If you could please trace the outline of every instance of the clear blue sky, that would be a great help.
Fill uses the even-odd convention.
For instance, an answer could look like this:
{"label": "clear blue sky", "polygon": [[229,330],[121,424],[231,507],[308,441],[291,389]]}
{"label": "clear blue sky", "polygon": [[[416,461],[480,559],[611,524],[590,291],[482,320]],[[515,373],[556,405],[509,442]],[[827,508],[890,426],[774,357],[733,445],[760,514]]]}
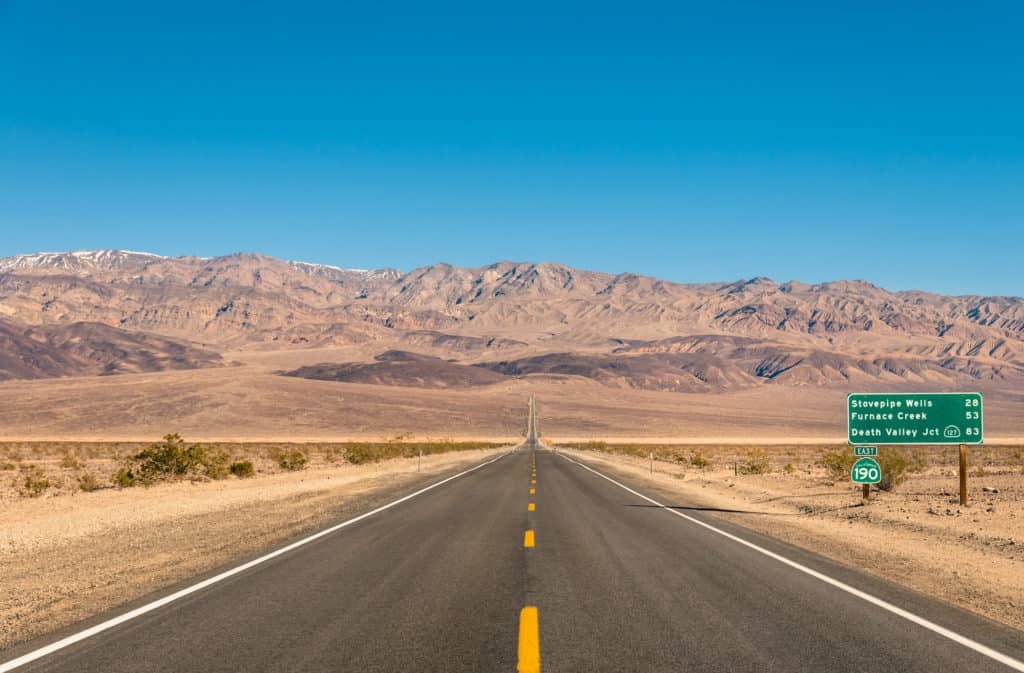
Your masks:
{"label": "clear blue sky", "polygon": [[497,3],[438,4],[226,2],[69,2],[0,0],[0,256],[33,251],[116,247],[170,254],[216,255],[241,250],[346,266],[410,268],[439,261],[471,266],[507,259],[562,262],[596,270],[640,272],[678,281],[712,281],[764,275],[778,280],[863,278],[893,289],[1024,295],[1024,7],[1020,2],[685,2],[603,4]]}

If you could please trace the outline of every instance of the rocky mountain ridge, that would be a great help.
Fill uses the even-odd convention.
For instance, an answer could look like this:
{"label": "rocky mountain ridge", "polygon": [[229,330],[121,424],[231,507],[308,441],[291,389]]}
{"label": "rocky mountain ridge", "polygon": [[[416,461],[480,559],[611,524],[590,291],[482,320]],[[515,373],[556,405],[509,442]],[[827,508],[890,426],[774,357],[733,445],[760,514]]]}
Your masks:
{"label": "rocky mountain ridge", "polygon": [[[159,256],[122,250],[27,255],[0,259],[0,319],[18,334],[34,327],[57,328],[77,323],[99,324],[128,333],[174,340],[178,343],[204,342],[217,348],[280,347],[367,344],[380,350],[424,350],[465,360],[466,364],[517,362],[505,368],[525,376],[572,374],[609,383],[670,390],[716,390],[764,384],[837,385],[853,380],[954,386],[964,381],[1024,381],[1024,298],[1014,297],[946,296],[917,291],[891,292],[861,280],[811,284],[756,278],[725,283],[681,284],[629,273],[612,274],[576,269],[556,263],[501,262],[473,269],[438,263],[410,271],[345,269],[244,253],[212,258]],[[378,370],[343,370],[376,377]],[[404,364],[387,370],[406,371],[415,367]],[[473,374],[466,381],[487,380]]]}

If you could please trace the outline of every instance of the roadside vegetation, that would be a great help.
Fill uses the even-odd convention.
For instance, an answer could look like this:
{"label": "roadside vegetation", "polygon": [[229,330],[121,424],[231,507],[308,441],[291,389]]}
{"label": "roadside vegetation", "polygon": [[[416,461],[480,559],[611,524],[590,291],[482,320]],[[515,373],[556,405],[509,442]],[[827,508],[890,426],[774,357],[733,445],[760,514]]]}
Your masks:
{"label": "roadside vegetation", "polygon": [[178,433],[171,433],[154,443],[124,442],[0,442],[0,502],[16,498],[37,498],[80,493],[84,494],[112,488],[129,488],[178,481],[209,482],[230,479],[248,479],[260,476],[335,466],[370,464],[398,458],[412,458],[466,450],[499,448],[507,444],[491,442],[464,442],[448,440],[412,441],[407,433],[369,442],[277,443],[189,442]]}
{"label": "roadside vegetation", "polygon": [[[850,446],[841,444],[823,446],[803,445],[777,445],[762,447],[751,447],[723,445],[689,445],[620,443],[593,441],[560,444],[559,447],[631,456],[647,460],[653,454],[655,463],[668,463],[702,473],[718,471],[724,476],[738,477],[769,474],[818,477],[827,483],[850,482],[851,469],[856,459]],[[956,447],[927,446],[921,447],[880,446],[877,458],[882,471],[882,480],[876,487],[883,491],[895,491],[910,478],[927,470],[937,471],[955,477],[958,458]],[[971,476],[975,478],[1010,472],[1024,475],[1024,449],[1018,446],[978,446],[969,448]]]}
{"label": "roadside vegetation", "polygon": [[[891,491],[904,482],[910,474],[922,472],[933,463],[928,451],[920,448],[911,449],[891,446],[881,446],[876,457],[882,472],[882,480],[877,486],[880,490]],[[845,449],[832,449],[824,451],[819,458],[817,465],[824,468],[830,480],[836,482],[849,480],[852,467],[856,459],[849,447]]]}
{"label": "roadside vegetation", "polygon": [[741,461],[737,461],[736,472],[743,475],[764,474],[771,472],[771,464],[769,460],[768,452],[762,448],[751,448],[746,453],[745,458]]}
{"label": "roadside vegetation", "polygon": [[276,462],[279,468],[286,471],[296,471],[304,469],[308,461],[307,455],[301,450],[296,448],[290,449],[285,449],[278,447],[272,447],[268,453],[272,460]]}
{"label": "roadside vegetation", "polygon": [[123,466],[110,478],[113,484],[120,487],[143,486],[159,482],[188,478],[195,480],[202,479],[216,480],[225,478],[229,475],[228,466],[231,456],[222,449],[215,449],[199,444],[187,444],[177,433],[166,435],[161,443],[154,444],[139,452],[124,459]]}
{"label": "roadside vegetation", "polygon": [[35,465],[29,465],[22,468],[21,494],[30,497],[38,497],[53,485],[40,468]]}
{"label": "roadside vegetation", "polygon": [[253,463],[249,460],[241,460],[232,463],[229,469],[232,475],[241,478],[247,478],[255,476],[255,469]]}
{"label": "roadside vegetation", "polygon": [[373,463],[396,458],[413,458],[421,454],[425,456],[459,451],[500,448],[504,444],[488,442],[465,442],[443,441],[418,442],[400,441],[385,441],[376,443],[358,443],[346,444],[344,450],[345,459],[350,463],[355,464]]}

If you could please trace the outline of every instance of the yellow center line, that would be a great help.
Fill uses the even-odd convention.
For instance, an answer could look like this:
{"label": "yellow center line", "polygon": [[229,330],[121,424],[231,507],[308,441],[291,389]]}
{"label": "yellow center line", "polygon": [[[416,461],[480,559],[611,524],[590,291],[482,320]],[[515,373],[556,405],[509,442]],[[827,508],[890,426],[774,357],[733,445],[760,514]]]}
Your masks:
{"label": "yellow center line", "polygon": [[535,495],[536,491],[536,489],[535,488],[531,488],[530,491],[530,495]]}
{"label": "yellow center line", "polygon": [[538,609],[532,605],[522,608],[520,616],[519,641],[517,673],[540,673],[541,669],[540,663]]}
{"label": "yellow center line", "polygon": [[536,479],[531,479],[531,484],[537,484]]}
{"label": "yellow center line", "polygon": [[533,530],[527,530],[524,534],[524,548],[533,548],[535,545],[535,534]]}
{"label": "yellow center line", "polygon": [[535,511],[536,507],[535,503],[532,503],[532,502],[528,504],[528,511]]}

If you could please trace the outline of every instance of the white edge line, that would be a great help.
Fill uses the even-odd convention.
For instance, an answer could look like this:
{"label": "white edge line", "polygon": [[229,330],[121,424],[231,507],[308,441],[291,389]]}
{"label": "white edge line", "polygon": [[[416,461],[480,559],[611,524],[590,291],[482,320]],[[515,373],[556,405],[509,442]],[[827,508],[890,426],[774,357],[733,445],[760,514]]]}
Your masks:
{"label": "white edge line", "polygon": [[1011,657],[917,615],[831,577],[700,520],[673,509],[563,454],[558,454],[564,459],[585,469],[642,499],[647,501],[668,512],[738,543],[799,571],[907,620],[1017,671],[1024,672],[1024,662]]}
{"label": "white edge line", "polygon": [[9,661],[0,664],[0,673],[6,673],[148,613],[270,560],[411,499],[451,481],[493,463],[511,454],[506,452],[492,459],[427,486],[419,490],[358,516],[315,533],[283,547],[154,601],[144,605]]}

